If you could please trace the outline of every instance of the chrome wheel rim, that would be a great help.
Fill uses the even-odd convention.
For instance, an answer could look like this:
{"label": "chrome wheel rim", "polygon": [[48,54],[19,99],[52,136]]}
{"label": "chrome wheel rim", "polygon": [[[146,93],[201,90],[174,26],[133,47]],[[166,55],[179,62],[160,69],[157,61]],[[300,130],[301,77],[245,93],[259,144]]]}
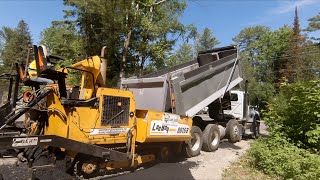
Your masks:
{"label": "chrome wheel rim", "polygon": [[240,131],[238,127],[238,126],[235,125],[233,128],[233,133],[234,131],[233,135],[235,139],[236,138],[239,137],[239,133]]}
{"label": "chrome wheel rim", "polygon": [[217,130],[216,132],[215,130],[212,134],[213,140],[211,144],[213,145],[211,146],[216,146],[218,144],[219,138]]}
{"label": "chrome wheel rim", "polygon": [[199,149],[200,145],[200,142],[201,138],[199,134],[197,133],[196,133],[192,135],[191,142],[191,150],[193,151],[197,151],[195,150]]}

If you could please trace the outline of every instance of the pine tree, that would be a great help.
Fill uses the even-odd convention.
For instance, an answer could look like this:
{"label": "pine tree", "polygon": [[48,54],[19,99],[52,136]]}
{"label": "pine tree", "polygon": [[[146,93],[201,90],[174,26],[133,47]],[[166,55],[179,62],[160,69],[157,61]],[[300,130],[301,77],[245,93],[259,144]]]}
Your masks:
{"label": "pine tree", "polygon": [[220,41],[214,36],[212,32],[209,28],[205,28],[202,34],[197,36],[196,40],[196,44],[195,47],[197,51],[202,51],[212,49],[212,48],[220,43]]}
{"label": "pine tree", "polygon": [[301,32],[299,20],[297,6],[295,9],[295,14],[293,26],[293,33],[291,41],[289,47],[289,49],[285,55],[286,64],[286,68],[287,69],[283,70],[285,79],[287,79],[289,83],[293,82],[299,79],[303,78],[304,64],[302,55],[303,51],[304,38],[301,34]]}
{"label": "pine tree", "polygon": [[[313,32],[320,31],[320,13],[319,11],[318,15],[315,16],[309,19],[308,18],[309,23],[308,27],[304,30],[308,32]],[[316,40],[317,40],[319,45],[320,45],[320,36],[316,37],[311,37],[311,39]]]}
{"label": "pine tree", "polygon": [[186,62],[193,60],[193,47],[185,42],[184,43],[180,45],[179,49],[175,51],[175,53],[173,55],[169,57],[166,63],[167,67],[175,66],[175,65]]}
{"label": "pine tree", "polygon": [[13,67],[13,63],[23,63],[25,62],[27,57],[28,49],[32,43],[31,38],[31,37],[27,23],[23,20],[21,20],[18,24],[16,28],[4,27],[2,29],[0,33],[2,39],[3,39],[4,43],[3,48],[1,53],[4,72],[9,70]]}

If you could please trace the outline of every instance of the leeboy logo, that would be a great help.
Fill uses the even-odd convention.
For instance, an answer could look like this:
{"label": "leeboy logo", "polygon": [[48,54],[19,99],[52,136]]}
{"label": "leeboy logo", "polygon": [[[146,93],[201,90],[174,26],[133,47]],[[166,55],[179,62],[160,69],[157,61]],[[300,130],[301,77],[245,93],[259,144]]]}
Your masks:
{"label": "leeboy logo", "polygon": [[152,127],[152,131],[159,132],[167,132],[168,134],[169,130],[169,127],[167,125],[163,125],[155,123],[154,123]]}

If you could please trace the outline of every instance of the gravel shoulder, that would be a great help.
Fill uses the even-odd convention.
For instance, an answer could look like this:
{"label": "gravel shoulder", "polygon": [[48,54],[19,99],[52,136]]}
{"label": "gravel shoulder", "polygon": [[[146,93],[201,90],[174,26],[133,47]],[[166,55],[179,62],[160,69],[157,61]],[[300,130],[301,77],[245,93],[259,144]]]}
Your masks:
{"label": "gravel shoulder", "polygon": [[233,144],[225,141],[221,143],[218,150],[214,152],[206,152],[202,151],[200,155],[196,157],[190,158],[183,161],[172,163],[161,163],[151,167],[147,169],[140,170],[133,173],[122,175],[110,179],[115,180],[122,180],[137,179],[141,180],[146,179],[158,180],[169,179],[202,180],[217,180],[222,179],[222,175],[225,168],[238,159],[250,146],[250,140],[243,140],[243,141]]}
{"label": "gravel shoulder", "polygon": [[[234,162],[238,161],[241,156],[250,148],[250,143],[254,140],[248,138],[234,144],[230,143],[226,140],[222,141],[219,146],[219,149],[214,152],[207,152],[201,151],[201,155],[191,158],[187,159],[183,161],[172,163],[161,163],[151,167],[147,169],[140,170],[133,173],[122,175],[110,179],[114,180],[126,180],[135,179],[144,180],[150,179],[155,180],[172,179],[179,180],[177,179],[194,180],[218,180],[222,179],[223,171]],[[267,135],[266,126],[262,123],[260,127],[260,131],[262,135]]]}

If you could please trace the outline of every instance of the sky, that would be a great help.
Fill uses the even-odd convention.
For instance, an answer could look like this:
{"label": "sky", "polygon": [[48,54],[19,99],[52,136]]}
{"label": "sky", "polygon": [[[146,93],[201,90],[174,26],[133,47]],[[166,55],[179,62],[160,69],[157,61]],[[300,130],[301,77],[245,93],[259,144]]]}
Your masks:
{"label": "sky", "polygon": [[[181,21],[185,24],[194,24],[200,33],[205,27],[210,28],[221,43],[217,46],[224,46],[232,43],[232,38],[236,36],[243,28],[250,26],[262,25],[269,26],[271,29],[276,30],[285,24],[292,25],[294,17],[294,9],[297,5],[300,23],[302,29],[308,27],[308,19],[317,15],[320,11],[320,0],[187,0],[188,6],[181,18]],[[63,0],[0,0],[0,27],[4,26],[15,27],[21,19],[25,20],[28,24],[32,35],[33,43],[38,44],[40,39],[40,33],[43,29],[48,28],[53,20],[63,20],[63,10],[68,8],[63,5]]]}

